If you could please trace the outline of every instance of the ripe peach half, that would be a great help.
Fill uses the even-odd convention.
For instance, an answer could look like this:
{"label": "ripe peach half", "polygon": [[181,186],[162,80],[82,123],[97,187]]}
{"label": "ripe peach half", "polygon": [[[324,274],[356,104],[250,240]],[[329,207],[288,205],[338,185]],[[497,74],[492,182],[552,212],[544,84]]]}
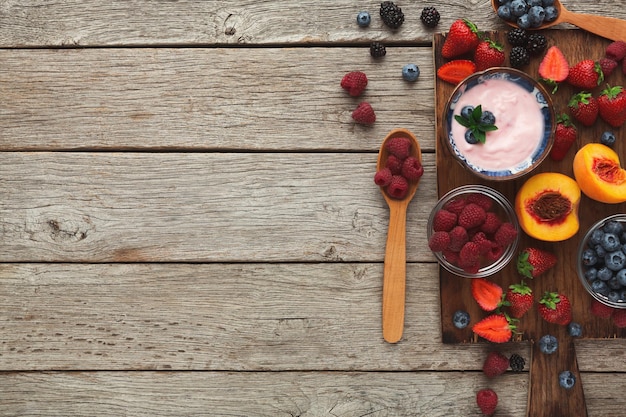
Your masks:
{"label": "ripe peach half", "polygon": [[590,198],[603,203],[620,203],[626,201],[626,171],[621,168],[619,157],[615,151],[607,146],[599,143],[589,143],[580,148],[574,157],[573,166],[574,175],[579,186],[583,193]]}
{"label": "ripe peach half", "polygon": [[531,237],[545,241],[563,241],[575,235],[579,229],[578,209],[581,196],[581,191],[576,181],[568,176],[554,172],[547,172],[534,175],[525,182],[517,193],[515,201],[515,209],[521,228]]}

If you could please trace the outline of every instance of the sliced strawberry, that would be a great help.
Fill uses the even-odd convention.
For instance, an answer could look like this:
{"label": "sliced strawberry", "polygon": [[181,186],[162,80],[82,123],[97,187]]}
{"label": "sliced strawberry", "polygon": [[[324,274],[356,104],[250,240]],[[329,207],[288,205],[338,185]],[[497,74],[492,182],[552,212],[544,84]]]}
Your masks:
{"label": "sliced strawberry", "polygon": [[503,290],[499,285],[483,278],[475,278],[477,279],[472,279],[471,288],[472,295],[482,309],[486,311],[492,311],[497,308],[502,300]]}
{"label": "sliced strawberry", "polygon": [[556,46],[552,46],[548,50],[539,66],[538,71],[543,80],[549,85],[553,86],[552,94],[556,92],[559,83],[567,79],[569,72],[569,65],[562,51]]}
{"label": "sliced strawberry", "polygon": [[496,343],[504,343],[509,341],[513,334],[514,326],[510,324],[510,323],[506,316],[502,314],[493,314],[483,319],[474,325],[472,329],[475,334],[489,341]]}
{"label": "sliced strawberry", "polygon": [[437,77],[444,81],[455,85],[459,83],[467,77],[475,72],[476,72],[476,66],[474,62],[469,60],[452,60],[441,66],[437,71]]}

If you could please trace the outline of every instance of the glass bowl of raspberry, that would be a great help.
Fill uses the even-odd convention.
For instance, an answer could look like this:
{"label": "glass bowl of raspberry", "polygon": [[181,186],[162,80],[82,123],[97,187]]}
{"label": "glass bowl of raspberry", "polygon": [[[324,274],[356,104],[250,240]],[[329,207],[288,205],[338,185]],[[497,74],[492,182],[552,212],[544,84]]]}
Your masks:
{"label": "glass bowl of raspberry", "polygon": [[474,74],[468,77],[455,87],[446,104],[444,112],[444,142],[453,158],[474,175],[486,180],[501,181],[516,179],[529,173],[542,163],[550,153],[554,143],[554,135],[556,127],[556,117],[553,103],[550,95],[540,83],[524,72],[511,68],[495,67]]}
{"label": "glass bowl of raspberry", "polygon": [[602,219],[591,226],[579,243],[577,255],[577,267],[578,275],[583,286],[594,299],[610,307],[626,309],[626,214],[616,214]]}
{"label": "glass bowl of raspberry", "polygon": [[464,185],[450,191],[443,196],[432,209],[427,226],[428,245],[442,267],[453,274],[468,278],[481,278],[495,274],[508,265],[515,255],[520,237],[520,227],[514,210],[508,199],[498,191],[490,187],[482,185]]}

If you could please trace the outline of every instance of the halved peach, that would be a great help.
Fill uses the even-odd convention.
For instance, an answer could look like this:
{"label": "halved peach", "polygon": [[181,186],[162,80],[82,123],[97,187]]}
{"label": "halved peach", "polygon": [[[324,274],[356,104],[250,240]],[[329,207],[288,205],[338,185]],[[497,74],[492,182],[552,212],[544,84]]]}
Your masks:
{"label": "halved peach", "polygon": [[577,233],[579,226],[578,210],[581,194],[580,188],[575,180],[564,174],[553,172],[535,174],[525,182],[517,193],[515,201],[515,209],[521,228],[531,237],[545,241],[562,241],[568,239]]}
{"label": "halved peach", "polygon": [[580,148],[574,157],[573,166],[574,175],[579,186],[583,193],[590,198],[603,203],[620,203],[626,201],[626,171],[621,167],[618,154],[612,149],[607,146],[600,143],[589,143]]}

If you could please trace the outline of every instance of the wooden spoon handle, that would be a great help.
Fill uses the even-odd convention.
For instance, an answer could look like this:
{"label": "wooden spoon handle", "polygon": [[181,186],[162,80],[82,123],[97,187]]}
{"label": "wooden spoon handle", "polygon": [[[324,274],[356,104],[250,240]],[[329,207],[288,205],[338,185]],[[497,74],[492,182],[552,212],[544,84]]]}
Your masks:
{"label": "wooden spoon handle", "polygon": [[626,20],[602,16],[572,12],[562,8],[561,11],[560,21],[570,23],[578,27],[587,31],[611,40],[617,40],[626,41]]}
{"label": "wooden spoon handle", "polygon": [[390,343],[397,343],[401,338],[403,333],[405,302],[406,264],[406,213],[407,205],[403,201],[396,204],[390,204],[390,213],[388,233],[386,245],[384,264],[382,318],[383,338]]}

